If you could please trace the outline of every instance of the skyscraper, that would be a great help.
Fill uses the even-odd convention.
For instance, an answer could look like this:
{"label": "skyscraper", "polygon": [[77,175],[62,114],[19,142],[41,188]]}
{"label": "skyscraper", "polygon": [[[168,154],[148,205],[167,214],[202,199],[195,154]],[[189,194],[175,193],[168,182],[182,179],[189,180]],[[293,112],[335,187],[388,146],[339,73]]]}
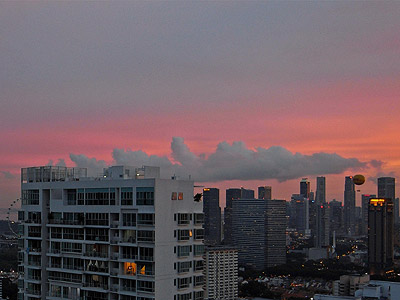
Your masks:
{"label": "skyscraper", "polygon": [[361,234],[363,235],[367,235],[368,233],[368,218],[369,202],[371,198],[376,198],[376,195],[364,194],[362,196],[362,201],[361,205],[362,205],[361,209],[362,209]]}
{"label": "skyscraper", "polygon": [[397,204],[396,206],[395,197],[395,178],[391,177],[380,177],[377,182],[378,186],[378,197],[381,198],[391,198],[394,204],[394,222],[398,224],[399,215],[398,213],[399,209]]}
{"label": "skyscraper", "polygon": [[232,218],[231,214],[232,208],[232,200],[237,199],[254,199],[254,191],[249,189],[240,188],[231,188],[226,190],[226,205],[224,211],[224,245],[228,245],[232,244]]}
{"label": "skyscraper", "polygon": [[139,168],[118,166],[108,168],[102,177],[88,178],[84,169],[48,166],[22,169],[21,180],[21,209],[19,216],[21,221],[22,243],[19,255],[21,269],[19,285],[19,299],[25,300],[53,298],[94,300],[105,299],[115,300],[150,299],[201,299],[203,295],[203,271],[204,237],[202,204],[193,200],[193,181],[163,179],[159,178],[160,168],[150,167]]}
{"label": "skyscraper", "polygon": [[238,252],[236,248],[218,246],[216,247],[207,247],[204,259],[205,292],[204,299],[207,300],[221,299],[228,300],[234,300],[238,299]]}
{"label": "skyscraper", "polygon": [[313,228],[314,232],[314,239],[316,247],[329,246],[329,234],[330,224],[329,211],[329,207],[326,202],[326,177],[317,177],[316,182],[316,197],[313,210],[315,215],[315,228]]}
{"label": "skyscraper", "polygon": [[317,205],[320,205],[326,203],[326,178],[324,177],[317,177],[316,182],[316,198],[315,200]]}
{"label": "skyscraper", "polygon": [[215,188],[203,188],[203,202],[204,224],[204,241],[206,245],[217,245],[221,243],[221,209],[219,205],[219,189]]}
{"label": "skyscraper", "polygon": [[343,226],[343,208],[342,203],[333,199],[329,204],[330,225],[330,230],[332,234],[335,230],[336,233],[341,233]]}
{"label": "skyscraper", "polygon": [[270,186],[262,186],[258,187],[258,199],[272,200],[272,187]]}
{"label": "skyscraper", "polygon": [[382,274],[393,266],[394,246],[394,225],[393,206],[393,202],[391,198],[372,198],[369,203],[368,220],[368,261],[371,274]]}
{"label": "skyscraper", "polygon": [[286,200],[267,200],[266,213],[267,213],[266,220],[266,255],[267,267],[272,267],[276,265],[286,264],[286,230],[287,226],[286,213]]}
{"label": "skyscraper", "polygon": [[353,181],[353,177],[351,176],[350,176],[345,177],[344,202],[344,228],[346,233],[350,235],[354,235],[355,233],[355,185]]}
{"label": "skyscraper", "polygon": [[330,238],[330,226],[329,211],[329,207],[327,203],[316,204],[317,211],[317,215],[316,220],[317,220],[315,236],[315,246],[318,247],[328,246],[330,243],[329,244]]}
{"label": "skyscraper", "polygon": [[232,242],[238,249],[239,265],[249,267],[258,270],[262,270],[268,267],[286,262],[286,234],[285,236],[286,225],[285,200],[243,199],[234,199],[232,202]]}
{"label": "skyscraper", "polygon": [[297,194],[293,194],[291,197],[291,218],[290,222],[292,227],[296,228],[297,231],[303,234],[308,234],[309,230],[309,202],[307,198],[306,198],[302,195]]}
{"label": "skyscraper", "polygon": [[300,182],[300,195],[304,195],[302,196],[308,199],[310,196],[310,180],[309,182],[308,178],[302,178],[302,180]]}

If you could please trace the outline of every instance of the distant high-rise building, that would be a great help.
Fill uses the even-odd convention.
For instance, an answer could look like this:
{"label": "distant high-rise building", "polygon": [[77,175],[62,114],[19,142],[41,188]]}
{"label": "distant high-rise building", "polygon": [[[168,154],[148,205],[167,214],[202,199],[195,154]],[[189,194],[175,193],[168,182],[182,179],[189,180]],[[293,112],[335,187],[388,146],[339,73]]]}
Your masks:
{"label": "distant high-rise building", "polygon": [[205,283],[204,287],[205,291],[204,298],[206,300],[223,299],[230,300],[234,300],[238,299],[238,253],[237,249],[218,246],[220,247],[207,247],[204,259],[204,271]]}
{"label": "distant high-rise building", "polygon": [[266,213],[267,213],[266,220],[266,253],[267,267],[272,267],[277,265],[286,264],[286,229],[287,225],[286,214],[286,200],[267,200]]}
{"label": "distant high-rise building", "polygon": [[258,187],[258,199],[272,200],[272,187],[270,186],[262,186]]}
{"label": "distant high-rise building", "polygon": [[300,182],[300,195],[304,195],[302,196],[308,199],[310,196],[310,180],[309,182],[308,178],[302,178],[302,180]]}
{"label": "distant high-rise building", "polygon": [[368,216],[369,204],[369,200],[372,198],[376,198],[376,195],[364,194],[362,196],[361,211],[362,209],[361,224],[361,234],[363,235],[367,235],[368,233]]}
{"label": "distant high-rise building", "polygon": [[317,219],[315,238],[315,246],[318,247],[328,246],[330,243],[330,226],[329,211],[329,207],[327,203],[316,204],[317,210],[317,214],[316,221]]}
{"label": "distant high-rise building", "polygon": [[306,198],[302,195],[297,194],[293,194],[291,197],[291,206],[292,212],[291,216],[292,220],[291,221],[291,225],[299,232],[306,235],[309,230],[309,202],[307,198]]}
{"label": "distant high-rise building", "polygon": [[393,266],[394,252],[394,225],[393,206],[393,202],[391,198],[372,198],[369,203],[368,220],[368,261],[371,274],[382,274]]}
{"label": "distant high-rise building", "polygon": [[353,181],[353,177],[351,176],[349,176],[345,177],[344,202],[344,228],[346,233],[350,235],[354,235],[355,233],[355,221],[356,223],[355,216],[355,185]]}
{"label": "distant high-rise building", "polygon": [[324,177],[317,177],[316,184],[316,197],[315,201],[317,205],[322,205],[320,204],[326,203],[326,178]]}
{"label": "distant high-rise building", "polygon": [[221,243],[221,209],[219,205],[219,189],[215,188],[203,188],[203,199],[204,227],[204,241],[206,245],[217,245]]}
{"label": "distant high-rise building", "polygon": [[330,225],[330,234],[332,235],[334,231],[338,234],[342,232],[343,223],[343,209],[342,202],[336,201],[334,198],[329,204]]}
{"label": "distant high-rise building", "polygon": [[232,218],[231,214],[232,208],[232,200],[237,199],[254,199],[254,190],[247,189],[241,188],[231,188],[226,190],[226,205],[224,211],[224,245],[228,245],[232,244]]}
{"label": "distant high-rise building", "polygon": [[232,201],[232,243],[238,248],[240,265],[252,268],[258,270],[262,270],[268,267],[286,262],[286,251],[285,244],[286,238],[285,233],[286,227],[285,200],[243,199],[236,199]]}
{"label": "distant high-rise building", "polygon": [[266,227],[266,213],[267,207],[266,200],[258,199],[234,199],[232,202],[232,242],[238,249],[239,265],[248,267],[259,270],[263,270],[267,267],[266,254],[266,235],[265,231]]}
{"label": "distant high-rise building", "polygon": [[[396,208],[395,195],[395,178],[391,177],[380,177],[377,182],[378,188],[378,197],[381,198],[391,198],[394,204],[394,222],[398,224],[399,217],[398,208],[398,204]],[[396,215],[396,211],[397,209],[397,213]]]}

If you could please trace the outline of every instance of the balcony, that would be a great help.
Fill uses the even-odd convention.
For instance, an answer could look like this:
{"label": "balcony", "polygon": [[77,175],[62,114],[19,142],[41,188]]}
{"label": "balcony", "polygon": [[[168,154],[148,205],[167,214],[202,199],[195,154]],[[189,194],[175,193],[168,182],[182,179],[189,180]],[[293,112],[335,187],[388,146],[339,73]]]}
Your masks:
{"label": "balcony", "polygon": [[104,258],[108,258],[108,253],[104,252],[90,251],[84,253],[84,256],[91,257]]}
{"label": "balcony", "polygon": [[119,221],[112,221],[110,227],[113,228],[118,228],[120,224]]}
{"label": "balcony", "polygon": [[130,286],[122,286],[121,289],[121,291],[128,292],[136,292],[136,287]]}
{"label": "balcony", "polygon": [[91,288],[107,290],[109,289],[107,284],[103,284],[99,282],[84,282],[83,285],[84,288]]}
{"label": "balcony", "polygon": [[29,289],[25,289],[26,294],[28,295],[41,296],[41,291],[39,290]]}
{"label": "balcony", "polygon": [[41,219],[28,219],[24,221],[26,224],[41,224]]}

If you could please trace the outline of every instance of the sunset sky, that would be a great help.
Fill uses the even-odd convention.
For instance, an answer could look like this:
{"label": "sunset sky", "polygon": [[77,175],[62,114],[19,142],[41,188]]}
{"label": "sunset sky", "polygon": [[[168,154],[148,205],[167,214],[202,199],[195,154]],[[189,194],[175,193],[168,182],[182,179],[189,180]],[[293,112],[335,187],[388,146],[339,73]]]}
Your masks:
{"label": "sunset sky", "polygon": [[259,185],[273,185],[273,198],[290,199],[291,193],[298,193],[300,177],[308,177],[314,191],[316,175],[327,176],[327,199],[343,200],[344,176],[360,173],[367,177],[367,183],[361,187],[361,193],[376,193],[375,177],[394,176],[399,181],[400,163],[400,1],[255,1],[187,2],[183,1],[69,2],[12,1],[0,3],[0,207],[5,208],[20,195],[20,167],[64,163],[68,166],[90,166],[95,174],[104,166],[114,164],[158,164],[165,168],[165,177],[177,173],[184,179],[190,174],[197,184],[220,188],[241,187],[255,188]]}

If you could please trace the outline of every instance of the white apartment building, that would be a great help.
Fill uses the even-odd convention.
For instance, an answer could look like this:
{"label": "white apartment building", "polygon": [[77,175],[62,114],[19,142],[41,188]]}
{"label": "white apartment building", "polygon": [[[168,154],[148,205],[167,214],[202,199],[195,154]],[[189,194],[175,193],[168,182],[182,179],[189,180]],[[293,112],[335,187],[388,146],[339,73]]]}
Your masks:
{"label": "white apartment building", "polygon": [[203,258],[204,250],[202,226],[203,222],[202,203],[194,201],[193,181],[187,180],[161,179],[159,167],[145,167],[141,168],[117,166],[108,168],[102,177],[88,179],[86,169],[47,166],[21,169],[21,210],[19,214],[21,236],[19,258],[20,272],[18,300],[50,299],[117,300],[203,300]]}
{"label": "white apartment building", "polygon": [[204,258],[205,295],[204,300],[215,300],[219,299],[230,300],[234,300],[238,299],[238,250],[228,247],[217,246],[213,247],[207,247]]}

